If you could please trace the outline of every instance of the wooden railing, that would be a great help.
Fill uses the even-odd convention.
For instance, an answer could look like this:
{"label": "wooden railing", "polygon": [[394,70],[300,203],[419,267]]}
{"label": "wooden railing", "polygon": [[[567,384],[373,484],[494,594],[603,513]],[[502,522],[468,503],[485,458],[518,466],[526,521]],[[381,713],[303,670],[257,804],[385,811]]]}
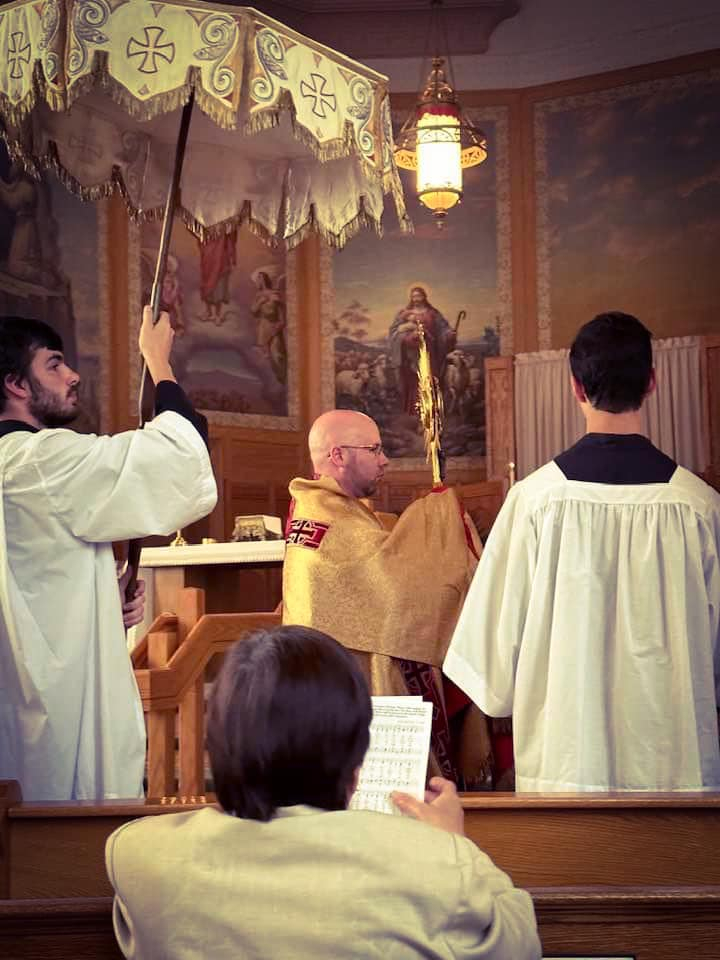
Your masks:
{"label": "wooden railing", "polygon": [[175,793],[176,754],[175,743],[177,731],[178,794],[187,797],[204,795],[204,753],[205,717],[204,688],[206,666],[214,655],[224,651],[256,629],[269,629],[280,624],[282,615],[275,613],[205,614],[205,592],[195,588],[186,588],[181,592],[176,615],[163,614],[155,620],[147,635],[133,651],[132,660],[147,722],[148,744],[147,771],[149,797],[169,796]]}

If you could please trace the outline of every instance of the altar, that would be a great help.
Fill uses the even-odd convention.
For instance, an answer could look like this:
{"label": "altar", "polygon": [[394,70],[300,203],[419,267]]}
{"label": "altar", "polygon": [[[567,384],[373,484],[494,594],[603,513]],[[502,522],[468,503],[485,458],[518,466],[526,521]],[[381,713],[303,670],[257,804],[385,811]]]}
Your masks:
{"label": "altar", "polygon": [[207,613],[231,613],[275,610],[282,597],[282,567],[286,543],[282,540],[230,542],[144,548],[141,553],[139,576],[146,584],[146,600],[144,621],[129,632],[128,643],[131,649],[147,632],[149,627],[160,613],[177,613],[178,594],[186,587],[199,587],[205,592],[205,608]]}

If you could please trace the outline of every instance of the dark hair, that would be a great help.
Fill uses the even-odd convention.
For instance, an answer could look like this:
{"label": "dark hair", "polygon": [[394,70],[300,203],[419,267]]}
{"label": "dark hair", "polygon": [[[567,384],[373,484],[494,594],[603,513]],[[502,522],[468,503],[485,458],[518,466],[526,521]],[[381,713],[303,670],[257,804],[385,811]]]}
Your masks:
{"label": "dark hair", "polygon": [[208,708],[207,742],[216,793],[224,810],[239,817],[268,821],[279,807],[305,804],[327,810],[346,809],[354,771],[361,763],[368,746],[371,703],[365,680],[353,655],[325,633],[299,626],[287,626],[255,633],[238,641],[231,649],[213,687]]}
{"label": "dark hair", "polygon": [[634,316],[620,312],[609,312],[598,315],[579,330],[570,350],[570,364],[573,376],[582,387],[589,402],[595,409],[616,414],[639,409],[650,385],[652,370],[652,355],[651,334],[643,324]]}
{"label": "dark hair", "polygon": [[5,381],[8,376],[14,380],[20,381],[26,378],[36,350],[43,347],[52,350],[63,351],[62,339],[54,329],[42,321],[14,316],[2,316],[0,320],[0,412],[4,411],[7,398],[5,390]]}

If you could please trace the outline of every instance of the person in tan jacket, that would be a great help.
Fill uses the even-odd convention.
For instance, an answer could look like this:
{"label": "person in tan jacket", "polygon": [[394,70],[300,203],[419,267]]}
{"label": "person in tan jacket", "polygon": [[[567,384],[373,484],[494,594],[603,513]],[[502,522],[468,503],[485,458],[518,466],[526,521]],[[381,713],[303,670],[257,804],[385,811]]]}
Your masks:
{"label": "person in tan jacket", "polygon": [[303,960],[307,958],[424,960],[539,960],[541,953],[531,900],[463,834],[463,813],[453,784],[433,779],[428,804],[400,795],[395,802],[417,819],[347,808],[369,740],[371,703],[364,677],[352,655],[324,633],[301,627],[281,627],[240,640],[229,652],[211,695],[208,719],[208,747],[219,806],[138,820],[121,826],[107,841],[107,871],[115,891],[114,924],[123,955],[134,960],[195,960],[199,957]]}

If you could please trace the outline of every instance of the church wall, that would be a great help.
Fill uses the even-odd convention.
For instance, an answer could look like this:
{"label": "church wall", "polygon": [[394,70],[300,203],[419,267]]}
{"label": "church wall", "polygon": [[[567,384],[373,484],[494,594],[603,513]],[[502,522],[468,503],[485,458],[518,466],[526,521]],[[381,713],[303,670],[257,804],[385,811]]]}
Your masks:
{"label": "church wall", "polygon": [[523,158],[527,174],[526,311],[535,318],[535,330],[525,349],[567,348],[579,324],[604,309],[622,309],[638,315],[658,337],[713,334],[720,329],[717,307],[720,296],[720,278],[716,269],[720,220],[720,55],[716,52],[525,91],[523,124],[530,153]]}
{"label": "church wall", "polygon": [[[441,279],[436,306],[452,319],[461,306],[481,327],[488,318],[499,334],[501,355],[568,345],[577,326],[603,308],[635,311],[660,337],[719,333],[720,276],[715,266],[720,232],[720,97],[720,51],[522,90],[463,92],[463,105],[481,126],[486,125],[493,149],[485,167],[469,173],[467,200],[438,242],[428,213],[414,210],[418,238],[394,238],[393,212],[388,213],[387,244],[370,237],[356,238],[338,255],[311,238],[285,261],[248,240],[238,243],[229,319],[217,324],[210,296],[203,301],[197,244],[180,230],[166,293],[180,310],[185,335],[178,338],[183,380],[210,409],[212,452],[220,489],[220,503],[212,516],[185,533],[194,542],[205,536],[227,539],[236,513],[286,513],[288,480],[311,470],[304,441],[313,418],[337,402],[337,320],[353,280],[364,282],[363,297],[378,279],[390,292],[378,312],[387,328],[411,283]],[[4,159],[0,171],[0,292],[4,310],[48,317],[63,328],[70,358],[84,374],[89,429],[114,430],[132,427],[138,377],[135,330],[157,227],[131,228],[121,199],[83,205],[50,177],[39,186]],[[405,455],[389,468],[378,501],[382,509],[400,511],[429,485],[429,470],[418,457]],[[259,380],[274,389],[246,395],[231,384],[208,401],[203,385],[215,387],[213,361],[239,346],[255,356]],[[450,457],[449,482],[474,485],[486,478],[485,457],[477,455]],[[278,298],[286,308],[287,365],[272,348]],[[427,243],[441,266],[432,275],[412,253],[405,262],[400,244]],[[402,93],[392,103],[400,118],[415,99]],[[469,211],[478,228],[459,227],[463,210]],[[445,278],[458,289],[455,299],[441,289]],[[494,480],[503,478],[499,460],[489,473]],[[403,173],[408,193],[413,192],[411,175]],[[498,501],[493,487],[486,503]]]}
{"label": "church wall", "polygon": [[[464,92],[463,105],[481,116],[504,115],[507,133],[508,234],[507,299],[502,353],[567,346],[576,327],[601,309],[634,309],[661,337],[719,331],[714,309],[720,294],[718,274],[707,267],[708,245],[717,246],[720,212],[717,97],[720,56],[717,52],[526,90]],[[212,422],[213,454],[222,496],[217,511],[190,536],[229,537],[234,513],[286,512],[288,479],[310,471],[304,438],[315,415],[333,404],[333,336],[333,257],[354,257],[352,240],[343,254],[328,253],[312,238],[296,251],[294,272],[295,324],[290,365],[296,370],[295,406],[286,426],[267,427],[241,412],[230,422]],[[128,282],[131,252],[125,211],[119,198],[109,203],[108,232],[110,306],[113,352],[110,412],[114,429],[131,426],[130,398],[135,358],[130,356],[128,325],[133,284]],[[407,462],[402,469],[390,468],[379,502],[384,509],[400,509],[430,483],[426,466]],[[457,459],[449,471],[450,482],[471,483],[485,479],[485,462]],[[414,99],[402,94],[393,101],[400,114]],[[429,225],[429,215],[418,214],[421,236]]]}

